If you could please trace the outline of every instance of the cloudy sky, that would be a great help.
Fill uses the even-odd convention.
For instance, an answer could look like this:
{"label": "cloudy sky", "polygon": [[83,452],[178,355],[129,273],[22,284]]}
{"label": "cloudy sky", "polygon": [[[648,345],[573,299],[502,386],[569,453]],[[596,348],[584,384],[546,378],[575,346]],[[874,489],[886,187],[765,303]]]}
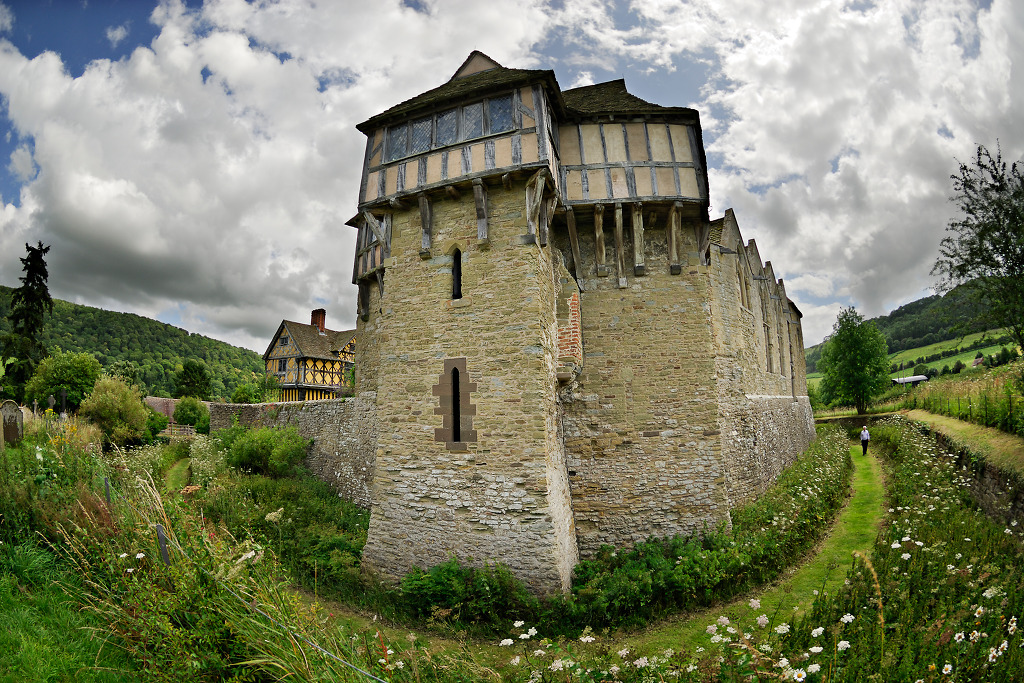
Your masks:
{"label": "cloudy sky", "polygon": [[0,0],[0,284],[16,286],[25,242],[49,244],[50,289],[53,296],[104,308],[138,313],[262,352],[282,317],[306,321],[312,307],[326,307],[329,328],[354,327],[355,293],[351,280],[353,231],[343,224],[355,211],[364,139],[353,125],[449,78],[474,48],[509,67],[553,69],[563,89],[623,77],[632,93],[660,105],[693,107],[700,110],[710,169],[712,218],[733,207],[745,238],[753,238],[804,314],[805,341],[813,345],[830,332],[839,307],[853,305],[869,318],[931,293],[931,267],[952,211],[950,174],[983,143],[1015,161],[1024,154],[1024,2],[951,0],[376,0],[208,0]]}

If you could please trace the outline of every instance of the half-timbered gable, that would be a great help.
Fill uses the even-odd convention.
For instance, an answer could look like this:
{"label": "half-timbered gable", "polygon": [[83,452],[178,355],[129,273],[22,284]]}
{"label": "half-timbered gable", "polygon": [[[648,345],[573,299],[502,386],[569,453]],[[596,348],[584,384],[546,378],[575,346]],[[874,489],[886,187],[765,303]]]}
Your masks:
{"label": "half-timbered gable", "polygon": [[351,390],[355,353],[355,330],[339,331],[328,330],[325,326],[325,310],[317,309],[312,312],[311,322],[307,324],[283,320],[264,355],[266,372],[277,377],[280,384],[282,401],[320,400],[337,397]]}

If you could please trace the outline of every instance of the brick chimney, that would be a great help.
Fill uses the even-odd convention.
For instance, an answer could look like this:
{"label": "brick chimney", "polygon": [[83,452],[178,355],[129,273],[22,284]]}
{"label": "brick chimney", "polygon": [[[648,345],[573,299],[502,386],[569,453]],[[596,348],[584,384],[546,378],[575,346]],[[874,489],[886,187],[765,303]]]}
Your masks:
{"label": "brick chimney", "polygon": [[325,309],[320,308],[312,311],[311,316],[311,325],[317,326],[321,334],[325,332],[326,313]]}

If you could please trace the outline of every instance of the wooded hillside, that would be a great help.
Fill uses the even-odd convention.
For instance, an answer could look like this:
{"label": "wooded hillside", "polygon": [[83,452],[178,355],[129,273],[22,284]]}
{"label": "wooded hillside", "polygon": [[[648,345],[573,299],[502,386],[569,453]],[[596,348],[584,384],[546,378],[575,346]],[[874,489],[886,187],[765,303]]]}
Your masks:
{"label": "wooded hillside", "polygon": [[[174,376],[187,358],[202,360],[209,369],[211,377],[211,398],[229,397],[237,385],[250,379],[254,373],[263,373],[263,361],[257,353],[197,334],[191,334],[183,329],[134,314],[114,312],[54,299],[53,315],[48,317],[42,341],[48,350],[58,347],[66,351],[92,353],[105,368],[118,361],[133,361],[141,368],[141,378],[149,395],[170,396],[174,388]],[[12,289],[0,285],[0,334],[8,331]]]}

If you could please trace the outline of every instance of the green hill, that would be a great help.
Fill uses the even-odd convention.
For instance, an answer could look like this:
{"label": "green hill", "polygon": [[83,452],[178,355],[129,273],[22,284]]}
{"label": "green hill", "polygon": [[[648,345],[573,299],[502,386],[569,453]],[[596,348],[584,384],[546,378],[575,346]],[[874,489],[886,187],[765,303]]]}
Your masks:
{"label": "green hill", "polygon": [[[959,346],[965,350],[977,338],[972,335],[987,332],[992,325],[987,321],[975,315],[980,305],[969,285],[962,285],[942,296],[936,295],[925,297],[900,307],[886,315],[870,319],[882,333],[886,340],[891,358],[899,352],[906,351],[914,358],[930,356],[935,352],[920,349],[952,340],[959,341],[953,346]],[[820,358],[822,343],[805,349],[808,374],[816,373],[816,364]],[[989,340],[987,345],[981,344],[973,348],[1004,342],[996,342],[991,338],[1001,336],[1001,331],[988,332]],[[971,341],[960,339],[969,336]],[[901,358],[893,362],[899,362],[905,359]]]}
{"label": "green hill", "polygon": [[[174,389],[174,376],[187,358],[202,360],[210,370],[212,398],[229,398],[237,385],[246,381],[255,373],[263,373],[263,361],[257,353],[134,314],[115,312],[54,299],[53,315],[48,317],[42,341],[48,350],[57,347],[67,351],[92,353],[105,368],[118,361],[133,361],[141,368],[141,378],[149,395],[170,396]],[[9,318],[12,288],[0,286],[0,334],[10,331]]]}

